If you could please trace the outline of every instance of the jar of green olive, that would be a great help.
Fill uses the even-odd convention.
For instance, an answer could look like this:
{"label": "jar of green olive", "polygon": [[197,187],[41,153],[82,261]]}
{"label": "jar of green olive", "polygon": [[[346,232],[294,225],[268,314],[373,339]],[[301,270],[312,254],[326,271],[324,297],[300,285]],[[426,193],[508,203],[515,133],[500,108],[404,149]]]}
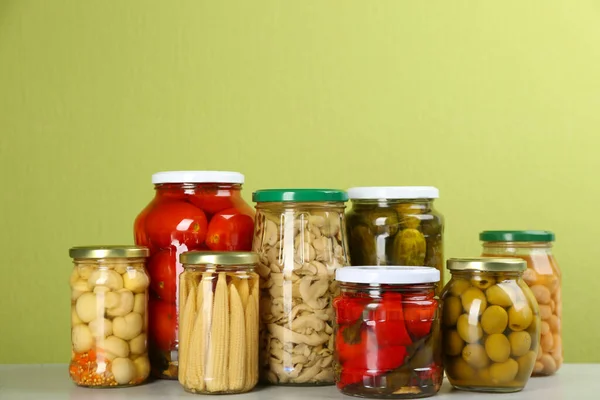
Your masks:
{"label": "jar of green olive", "polygon": [[449,382],[457,389],[472,391],[499,392],[516,392],[524,388],[533,370],[540,341],[540,329],[541,321],[538,304],[532,292],[522,278],[523,273],[527,267],[526,261],[518,259],[500,258],[468,258],[466,259],[449,259],[446,264],[452,276],[442,292],[442,329],[444,364]]}

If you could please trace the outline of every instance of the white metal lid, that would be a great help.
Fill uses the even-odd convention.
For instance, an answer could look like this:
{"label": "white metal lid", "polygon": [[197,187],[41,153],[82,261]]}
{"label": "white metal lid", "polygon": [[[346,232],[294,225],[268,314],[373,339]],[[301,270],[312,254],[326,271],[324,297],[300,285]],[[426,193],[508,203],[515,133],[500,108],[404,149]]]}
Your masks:
{"label": "white metal lid", "polygon": [[171,183],[221,183],[244,184],[244,175],[238,172],[226,171],[167,171],[163,172],[159,172],[152,175],[152,184]]}
{"label": "white metal lid", "polygon": [[353,266],[351,267],[342,267],[336,270],[336,280],[342,282],[353,283],[376,284],[408,284],[431,283],[440,281],[440,271],[432,267],[410,266]]}
{"label": "white metal lid", "polygon": [[348,196],[351,199],[430,199],[439,198],[439,191],[437,188],[430,186],[382,186],[378,187],[354,187],[347,190]]}

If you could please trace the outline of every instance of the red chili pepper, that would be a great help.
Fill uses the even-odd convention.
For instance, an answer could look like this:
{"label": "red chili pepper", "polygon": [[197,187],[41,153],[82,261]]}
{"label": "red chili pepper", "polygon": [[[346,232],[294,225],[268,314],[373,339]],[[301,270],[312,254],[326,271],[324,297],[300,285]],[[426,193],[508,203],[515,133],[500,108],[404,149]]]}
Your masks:
{"label": "red chili pepper", "polygon": [[341,370],[340,385],[343,386],[363,381],[363,377],[370,377],[377,376],[399,367],[403,364],[408,351],[405,346],[394,346],[377,348],[374,341],[367,341],[368,344],[365,352],[341,364]]}
{"label": "red chili pepper", "polygon": [[413,296],[409,298],[405,296],[404,303],[404,314],[406,322],[406,327],[415,341],[416,341],[430,334],[432,323],[435,317],[435,314],[438,307],[438,302],[432,298],[427,298],[424,296]]}
{"label": "red chili pepper", "polygon": [[389,293],[389,296],[384,295],[382,300],[374,310],[369,310],[367,325],[371,331],[375,333],[377,341],[377,347],[398,346],[407,346],[412,344],[412,340],[406,328],[402,303],[402,298],[400,294],[396,293]]}
{"label": "red chili pepper", "polygon": [[346,324],[354,324],[358,319],[362,320],[364,309],[369,303],[369,299],[343,296],[335,299],[333,304],[336,310],[337,323],[341,325]]}

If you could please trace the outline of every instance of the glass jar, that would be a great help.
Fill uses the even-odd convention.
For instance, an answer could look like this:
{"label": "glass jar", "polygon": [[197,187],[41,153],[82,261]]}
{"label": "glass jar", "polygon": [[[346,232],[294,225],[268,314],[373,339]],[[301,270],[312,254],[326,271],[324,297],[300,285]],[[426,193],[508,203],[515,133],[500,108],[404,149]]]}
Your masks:
{"label": "glass jar", "polygon": [[540,332],[541,320],[538,305],[532,292],[522,278],[527,265],[523,260],[502,258],[470,258],[468,259],[449,259],[447,264],[452,276],[442,293],[443,310],[442,308],[444,364],[449,382],[457,389],[472,391],[497,392],[515,392],[524,389],[536,362],[536,353],[540,343]]}
{"label": "glass jar", "polygon": [[562,331],[562,315],[561,272],[552,251],[552,243],[555,239],[554,233],[547,231],[485,231],[480,234],[480,238],[483,242],[483,256],[492,257],[517,257],[526,260],[528,268],[523,274],[523,278],[534,294],[538,303],[542,320],[541,327],[541,345],[538,349],[537,360],[532,376],[540,376],[553,375],[561,366],[563,362]]}
{"label": "glass jar", "polygon": [[199,252],[194,251],[181,254],[180,261],[185,266],[179,281],[180,294],[179,311],[180,319],[178,379],[186,391],[194,393],[212,394],[241,393],[251,391],[258,382],[258,334],[259,280],[254,268],[258,261],[258,255],[250,252]]}
{"label": "glass jar", "polygon": [[337,268],[348,265],[344,210],[347,197],[344,191],[323,189],[276,189],[256,191],[253,196],[257,209],[253,248],[260,258],[257,268],[261,281],[260,328],[261,376],[264,381],[274,384],[307,385],[328,385],[334,383],[332,362],[333,356],[333,321],[334,311],[332,302],[339,290],[334,274]]}
{"label": "glass jar", "polygon": [[91,387],[123,387],[141,384],[149,377],[150,367],[147,349],[147,309],[149,278],[145,269],[145,263],[148,252],[147,248],[135,246],[95,246],[93,247],[72,247],[69,252],[74,264],[70,279],[71,293],[71,344],[72,348],[69,374],[74,383],[80,386]]}
{"label": "glass jar", "polygon": [[149,350],[153,374],[158,378],[177,379],[178,347],[177,309],[178,303],[178,276],[183,270],[178,258],[183,252],[195,250],[234,251],[251,251],[254,220],[254,210],[242,199],[241,192],[244,176],[236,172],[206,171],[172,171],[156,173],[152,177],[152,181],[155,186],[155,197],[136,218],[134,225],[135,240],[136,244],[150,247],[150,257],[147,267],[151,278],[149,309]]}
{"label": "glass jar", "polygon": [[373,266],[363,267],[354,266],[338,269],[336,279],[340,282],[341,294],[334,301],[336,313],[335,336],[335,366],[337,387],[344,394],[358,397],[377,398],[415,398],[428,397],[437,393],[441,387],[443,375],[441,349],[440,308],[435,289],[441,275],[437,269],[422,267]]}
{"label": "glass jar", "polygon": [[352,207],[347,213],[348,237],[351,265],[385,265],[428,266],[438,269],[442,275],[437,287],[438,295],[443,287],[443,264],[444,260],[443,247],[444,218],[434,207],[434,200],[440,196],[437,188],[415,186],[413,187],[357,187],[349,189],[348,193]]}

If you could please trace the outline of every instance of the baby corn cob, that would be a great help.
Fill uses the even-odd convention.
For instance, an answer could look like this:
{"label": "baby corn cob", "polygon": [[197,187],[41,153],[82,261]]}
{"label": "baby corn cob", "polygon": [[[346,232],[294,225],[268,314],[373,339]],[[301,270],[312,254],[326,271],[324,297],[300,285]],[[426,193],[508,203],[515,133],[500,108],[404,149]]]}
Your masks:
{"label": "baby corn cob", "polygon": [[[205,387],[205,377],[204,373],[206,350],[206,345],[209,339],[210,322],[212,317],[213,296],[212,289],[212,275],[205,272],[199,285],[198,291],[202,293],[201,303],[197,304],[197,313],[191,337],[191,342],[189,348],[188,364],[186,374],[185,386],[191,389],[202,391]],[[198,292],[197,299],[201,296]]]}
{"label": "baby corn cob", "polygon": [[221,392],[227,390],[227,367],[229,355],[229,323],[228,319],[229,309],[229,302],[228,289],[226,279],[226,273],[220,272],[218,278],[214,298],[213,316],[210,334],[208,360],[206,371],[206,387],[209,392]]}
{"label": "baby corn cob", "polygon": [[230,296],[229,331],[230,338],[229,347],[229,370],[228,389],[231,391],[239,391],[243,389],[246,372],[246,366],[245,362],[246,356],[246,342],[245,331],[244,310],[241,298],[235,285],[231,283],[230,288]]}
{"label": "baby corn cob", "polygon": [[196,292],[195,287],[192,286],[186,301],[183,305],[183,311],[181,314],[181,323],[179,333],[179,352],[178,375],[179,380],[181,384],[184,384],[188,358],[190,342],[190,336],[191,336],[195,318],[196,308]]}
{"label": "baby corn cob", "polygon": [[257,294],[250,294],[245,312],[246,342],[246,374],[244,391],[250,391],[256,384],[258,380],[258,310],[258,299]]}
{"label": "baby corn cob", "polygon": [[236,279],[236,287],[242,302],[244,309],[246,307],[248,299],[250,289],[249,286],[248,279]]}

